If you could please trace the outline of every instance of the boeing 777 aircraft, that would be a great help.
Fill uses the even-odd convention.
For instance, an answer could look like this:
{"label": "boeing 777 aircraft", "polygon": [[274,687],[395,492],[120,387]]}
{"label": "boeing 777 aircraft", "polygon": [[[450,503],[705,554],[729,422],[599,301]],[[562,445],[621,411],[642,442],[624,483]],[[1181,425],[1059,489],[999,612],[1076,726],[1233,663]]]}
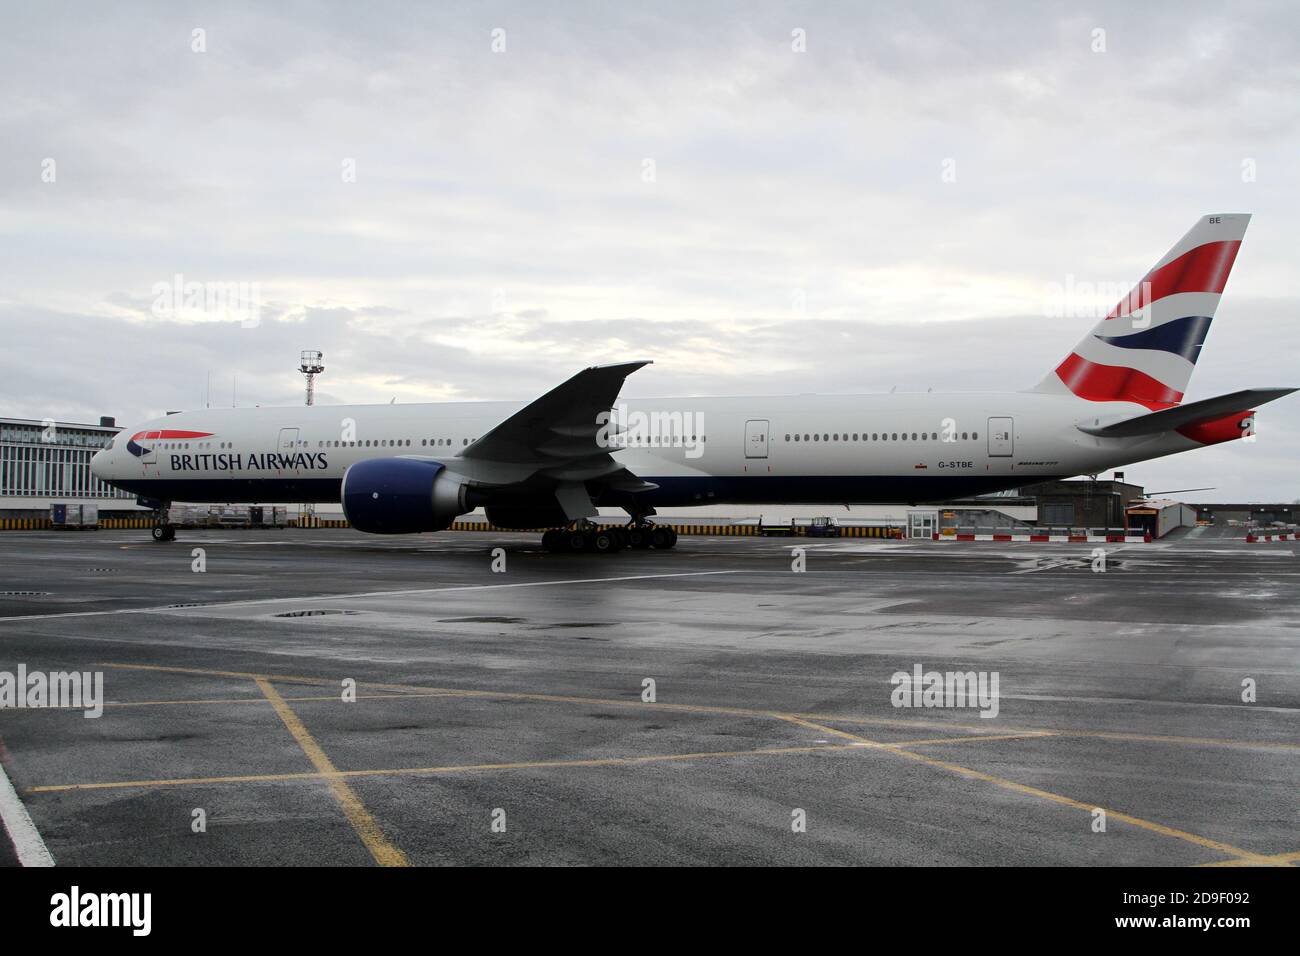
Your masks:
{"label": "boeing 777 aircraft", "polygon": [[[1249,389],[1189,403],[1182,401],[1250,217],[1244,214],[1205,215],[1041,382],[1020,392],[618,400],[625,378],[647,361],[589,367],[531,403],[463,403],[210,409],[168,415],[123,431],[91,461],[95,475],[157,504],[156,541],[175,537],[167,516],[171,502],[340,502],[353,528],[382,534],[437,531],[480,505],[500,529],[544,529],[547,550],[615,551],[624,546],[672,548],[677,536],[649,520],[658,507],[734,503],[931,503],[1104,470],[1236,439],[1252,433],[1254,408],[1290,393],[1292,388]],[[605,532],[590,521],[599,506],[621,507],[631,516],[626,528]]]}

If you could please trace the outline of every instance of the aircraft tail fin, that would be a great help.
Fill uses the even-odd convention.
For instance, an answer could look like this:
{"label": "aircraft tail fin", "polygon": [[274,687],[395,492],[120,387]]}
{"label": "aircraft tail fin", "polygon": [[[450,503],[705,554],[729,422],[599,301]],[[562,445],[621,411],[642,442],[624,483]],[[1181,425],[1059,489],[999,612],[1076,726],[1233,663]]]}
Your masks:
{"label": "aircraft tail fin", "polygon": [[1147,274],[1034,390],[1072,393],[1090,402],[1134,402],[1153,410],[1177,406],[1183,398],[1250,219],[1250,214],[1216,214],[1203,216]]}

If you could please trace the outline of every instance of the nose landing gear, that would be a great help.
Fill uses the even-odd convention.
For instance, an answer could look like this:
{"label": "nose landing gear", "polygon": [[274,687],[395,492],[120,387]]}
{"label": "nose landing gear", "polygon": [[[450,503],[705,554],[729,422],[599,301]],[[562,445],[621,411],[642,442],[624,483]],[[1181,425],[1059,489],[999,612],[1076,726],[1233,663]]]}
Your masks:
{"label": "nose landing gear", "polygon": [[154,523],[151,529],[151,536],[154,541],[160,543],[173,541],[176,536],[176,527],[170,523],[170,502],[159,502],[154,511]]}

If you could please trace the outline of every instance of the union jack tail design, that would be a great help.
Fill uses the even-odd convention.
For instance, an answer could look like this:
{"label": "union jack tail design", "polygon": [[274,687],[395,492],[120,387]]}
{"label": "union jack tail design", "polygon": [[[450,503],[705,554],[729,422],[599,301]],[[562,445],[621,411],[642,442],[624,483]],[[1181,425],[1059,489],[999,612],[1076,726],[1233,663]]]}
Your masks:
{"label": "union jack tail design", "polygon": [[1072,393],[1091,402],[1134,402],[1154,411],[1181,403],[1251,216],[1247,214],[1215,214],[1201,217],[1194,226],[1034,390]]}

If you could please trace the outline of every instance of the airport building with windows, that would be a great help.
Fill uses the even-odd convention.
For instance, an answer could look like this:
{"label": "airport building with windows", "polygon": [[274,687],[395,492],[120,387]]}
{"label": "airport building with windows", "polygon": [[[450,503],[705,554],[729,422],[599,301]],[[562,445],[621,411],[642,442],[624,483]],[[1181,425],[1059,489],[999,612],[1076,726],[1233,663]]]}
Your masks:
{"label": "airport building with windows", "polygon": [[19,518],[49,515],[50,505],[57,502],[96,504],[102,513],[137,515],[143,511],[132,494],[108,486],[90,472],[90,459],[100,449],[106,446],[119,430],[112,418],[104,417],[97,425],[0,417],[0,517]]}

